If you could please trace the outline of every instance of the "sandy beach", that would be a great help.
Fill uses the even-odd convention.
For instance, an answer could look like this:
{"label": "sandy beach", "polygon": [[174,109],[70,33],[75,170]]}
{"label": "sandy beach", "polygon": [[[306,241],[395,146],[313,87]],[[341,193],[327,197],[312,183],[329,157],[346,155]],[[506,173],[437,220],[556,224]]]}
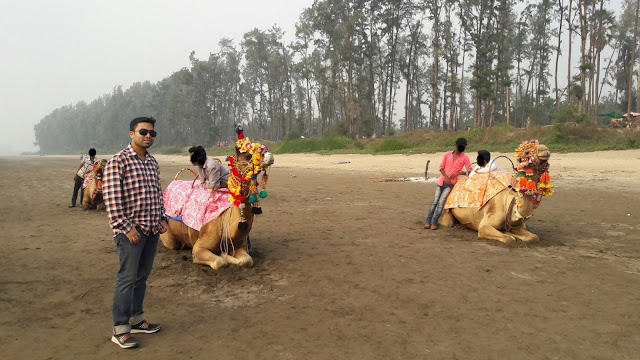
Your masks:
{"label": "sandy beach", "polygon": [[[147,319],[164,324],[161,333],[138,336],[142,347],[125,351],[110,342],[112,296],[118,264],[116,250],[105,212],[68,207],[73,186],[72,176],[79,163],[78,156],[0,157],[0,228],[2,232],[0,279],[0,347],[6,359],[109,359],[123,356],[147,359],[637,359],[640,352],[640,236],[640,160],[640,150],[552,154],[550,171],[556,194],[544,199],[527,226],[540,237],[539,243],[506,245],[477,238],[477,233],[462,228],[423,230],[423,224],[434,190],[434,181],[401,181],[407,178],[423,178],[429,160],[428,177],[434,178],[443,153],[394,155],[331,155],[299,154],[277,155],[268,180],[269,197],[262,202],[264,214],[257,219],[251,234],[255,266],[247,269],[227,268],[217,271],[191,262],[191,251],[166,250],[160,243],[145,302]],[[187,156],[157,155],[165,188],[180,169],[189,165]],[[500,158],[499,165],[509,169],[509,160]]]}

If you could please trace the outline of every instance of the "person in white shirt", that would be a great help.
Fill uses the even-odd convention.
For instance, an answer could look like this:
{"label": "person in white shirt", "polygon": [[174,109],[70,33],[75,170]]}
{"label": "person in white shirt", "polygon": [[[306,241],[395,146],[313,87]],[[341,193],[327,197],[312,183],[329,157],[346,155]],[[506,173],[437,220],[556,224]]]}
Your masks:
{"label": "person in white shirt", "polygon": [[477,158],[477,165],[469,175],[469,178],[472,178],[475,174],[480,173],[499,171],[504,171],[500,167],[495,161],[495,158],[492,162],[490,153],[486,150],[479,150]]}
{"label": "person in white shirt", "polygon": [[91,172],[94,164],[96,160],[95,158],[97,151],[93,148],[91,148],[88,153],[88,156],[83,156],[79,167],[74,176],[74,188],[71,203],[69,206],[69,208],[75,207],[78,195],[79,189],[81,193],[80,200],[82,203],[83,194],[82,183],[83,185],[85,175]]}
{"label": "person in white shirt", "polygon": [[196,166],[196,170],[203,187],[210,189],[217,190],[221,188],[227,188],[227,184],[229,176],[229,169],[224,166],[216,159],[207,157],[206,152],[202,146],[194,146],[189,149],[190,155],[190,160],[192,165]]}

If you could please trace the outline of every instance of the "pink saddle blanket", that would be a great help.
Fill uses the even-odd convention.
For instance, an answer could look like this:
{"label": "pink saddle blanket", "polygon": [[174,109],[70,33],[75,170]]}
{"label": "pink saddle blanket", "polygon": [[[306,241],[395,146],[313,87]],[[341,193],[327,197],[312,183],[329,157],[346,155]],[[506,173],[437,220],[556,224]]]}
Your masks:
{"label": "pink saddle blanket", "polygon": [[164,192],[163,198],[166,215],[173,217],[181,217],[185,225],[195,230],[199,231],[203,225],[219,216],[233,204],[228,200],[229,196],[228,189],[222,188],[216,191],[212,191],[203,187],[197,180],[192,188],[192,181],[174,180],[169,185]]}
{"label": "pink saddle blanket", "polygon": [[90,184],[95,182],[92,171],[87,174],[85,174],[84,180],[83,182],[82,189],[84,189]]}

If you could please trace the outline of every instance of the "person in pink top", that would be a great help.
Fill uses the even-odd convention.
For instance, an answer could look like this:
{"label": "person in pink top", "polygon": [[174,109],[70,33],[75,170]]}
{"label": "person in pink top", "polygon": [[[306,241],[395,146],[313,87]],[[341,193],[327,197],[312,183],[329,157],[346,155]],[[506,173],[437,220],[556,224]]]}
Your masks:
{"label": "person in pink top", "polygon": [[441,215],[448,196],[457,180],[459,175],[467,175],[467,171],[462,171],[463,168],[469,169],[470,165],[470,161],[468,157],[464,152],[468,141],[464,138],[458,138],[456,141],[456,148],[452,151],[446,152],[441,163],[439,168],[441,175],[439,178],[433,200],[430,207],[424,227],[426,229],[436,230],[439,219]]}

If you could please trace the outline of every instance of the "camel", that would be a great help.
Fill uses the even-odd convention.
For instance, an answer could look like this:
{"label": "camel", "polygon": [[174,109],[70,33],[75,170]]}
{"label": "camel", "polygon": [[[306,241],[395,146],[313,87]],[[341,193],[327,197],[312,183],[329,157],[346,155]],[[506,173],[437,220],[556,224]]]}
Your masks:
{"label": "camel", "polygon": [[105,206],[102,191],[102,180],[103,170],[107,163],[105,158],[94,164],[92,172],[86,175],[90,179],[85,181],[86,186],[83,193],[82,206],[83,210],[95,209],[100,210],[105,210]]}
{"label": "camel", "polygon": [[[254,263],[247,250],[247,238],[252,228],[254,214],[249,211],[245,214],[247,228],[243,230],[239,229],[238,225],[240,221],[240,207],[232,206],[215,219],[205,224],[201,229],[200,233],[178,221],[168,218],[168,231],[159,236],[165,247],[173,250],[192,249],[193,263],[207,265],[216,270],[232,264],[242,267],[251,267]],[[222,234],[227,230],[230,238],[227,242],[222,242]],[[231,254],[222,252],[220,248],[226,245],[228,249],[232,249]]]}
{"label": "camel", "polygon": [[[478,238],[496,240],[506,243],[513,243],[516,239],[526,242],[535,242],[540,239],[537,235],[527,230],[526,221],[533,213],[539,202],[536,196],[524,196],[513,188],[507,187],[492,198],[480,208],[454,208],[444,212],[439,220],[439,224],[445,227],[453,227],[456,222],[465,227],[478,231]],[[539,144],[537,148],[537,153],[530,155],[530,163],[521,168],[525,170],[531,170],[532,178],[536,189],[544,190],[540,185],[540,174],[547,170],[550,153],[545,145]],[[550,195],[553,191],[545,191],[543,195]],[[551,187],[550,183],[543,186]]]}
{"label": "camel", "polygon": [[[231,171],[229,177],[229,190],[232,194],[232,182],[235,181],[238,186],[237,199],[229,199],[234,204],[216,218],[204,224],[200,229],[200,233],[181,222],[173,219],[168,219],[168,231],[159,236],[165,247],[176,250],[192,248],[193,263],[207,265],[216,270],[227,266],[231,264],[243,267],[252,267],[254,262],[247,249],[247,239],[251,231],[255,213],[261,213],[260,207],[256,207],[256,199],[249,192],[253,190],[251,182],[251,174],[257,175],[260,170],[264,170],[273,163],[273,158],[262,144],[264,153],[245,151],[246,147],[238,145],[236,149],[236,155],[230,159],[230,163],[234,165],[238,175],[244,176],[242,181]],[[263,176],[263,189],[266,181]],[[257,146],[261,144],[250,144]],[[248,211],[243,209],[252,209]]]}

